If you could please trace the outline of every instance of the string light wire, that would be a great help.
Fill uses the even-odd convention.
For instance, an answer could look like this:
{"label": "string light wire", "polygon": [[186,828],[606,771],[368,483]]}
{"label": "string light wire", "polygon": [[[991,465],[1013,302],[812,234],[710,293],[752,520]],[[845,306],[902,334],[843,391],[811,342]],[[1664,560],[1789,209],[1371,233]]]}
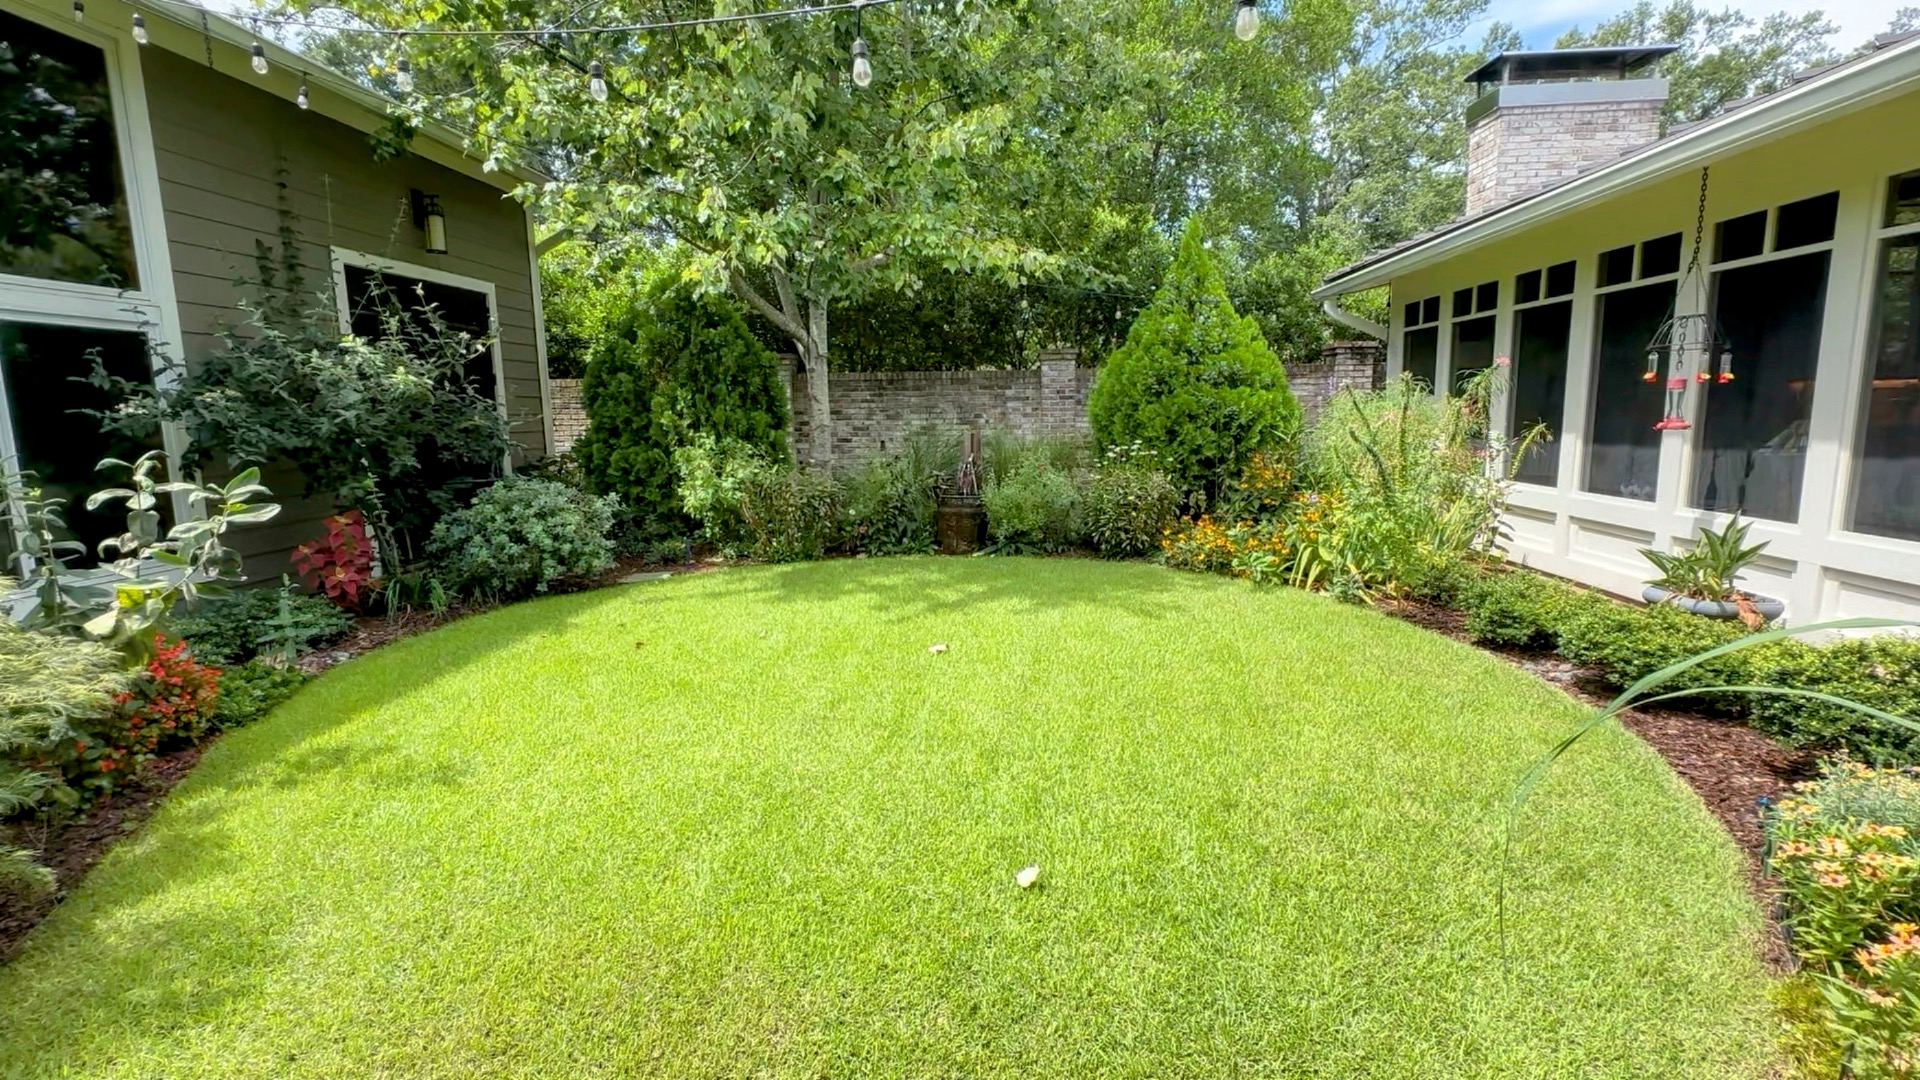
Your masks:
{"label": "string light wire", "polygon": [[[275,18],[253,18],[249,20],[253,25],[402,37],[537,38],[639,33],[804,17],[902,3],[907,0],[847,0],[843,2],[669,21],[586,27],[531,27],[512,29],[437,28],[429,27],[399,29],[373,26],[356,26],[305,19]],[[151,3],[201,11],[200,6],[188,0],[147,0]]]}

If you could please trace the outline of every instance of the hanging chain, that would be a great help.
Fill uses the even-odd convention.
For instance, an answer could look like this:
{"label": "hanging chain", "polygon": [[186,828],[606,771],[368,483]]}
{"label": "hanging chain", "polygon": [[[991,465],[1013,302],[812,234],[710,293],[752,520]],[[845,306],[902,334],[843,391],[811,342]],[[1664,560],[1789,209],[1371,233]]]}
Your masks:
{"label": "hanging chain", "polygon": [[1686,269],[1687,274],[1691,274],[1698,267],[1704,229],[1704,217],[1707,203],[1708,185],[1708,167],[1703,165],[1701,172],[1695,226],[1692,243],[1691,257]]}

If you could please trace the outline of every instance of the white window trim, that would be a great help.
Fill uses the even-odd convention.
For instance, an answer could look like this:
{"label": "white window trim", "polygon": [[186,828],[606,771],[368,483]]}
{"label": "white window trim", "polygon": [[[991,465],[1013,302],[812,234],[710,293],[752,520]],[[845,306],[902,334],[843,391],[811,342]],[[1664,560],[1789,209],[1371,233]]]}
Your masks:
{"label": "white window trim", "polygon": [[1848,385],[1847,426],[1841,437],[1842,452],[1832,536],[1847,542],[1909,557],[1920,545],[1919,541],[1877,533],[1861,532],[1852,527],[1856,512],[1867,427],[1867,413],[1876,366],[1878,290],[1882,248],[1887,241],[1920,234],[1920,221],[1885,227],[1892,178],[1920,171],[1920,161],[1914,167],[1881,177],[1869,205],[1871,231],[1864,246],[1865,267],[1861,282],[1857,321],[1862,330],[1856,342],[1857,364]]}
{"label": "white window trim", "polygon": [[[182,340],[155,150],[138,48],[129,34],[96,21],[81,24],[43,7],[8,7],[8,13],[66,37],[100,48],[104,57],[138,289],[121,289],[0,273],[0,320],[144,334],[148,338],[156,382],[168,381],[168,365],[183,362]],[[12,426],[13,401],[0,381],[0,459],[17,460],[17,444]],[[160,435],[176,480],[178,463],[188,445],[185,434],[173,425],[165,425]],[[4,492],[6,516],[17,529],[26,523],[15,491]],[[172,498],[175,520],[183,520],[193,511],[183,494]],[[21,555],[13,570],[28,571],[27,558]]]}

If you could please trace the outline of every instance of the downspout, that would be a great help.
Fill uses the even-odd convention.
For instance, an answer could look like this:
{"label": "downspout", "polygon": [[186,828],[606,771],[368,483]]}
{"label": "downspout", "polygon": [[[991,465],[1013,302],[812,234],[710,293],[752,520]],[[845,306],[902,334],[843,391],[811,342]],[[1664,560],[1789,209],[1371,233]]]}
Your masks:
{"label": "downspout", "polygon": [[1388,331],[1386,327],[1363,318],[1339,306],[1337,297],[1329,297],[1322,300],[1321,305],[1323,313],[1332,321],[1385,342],[1388,337]]}

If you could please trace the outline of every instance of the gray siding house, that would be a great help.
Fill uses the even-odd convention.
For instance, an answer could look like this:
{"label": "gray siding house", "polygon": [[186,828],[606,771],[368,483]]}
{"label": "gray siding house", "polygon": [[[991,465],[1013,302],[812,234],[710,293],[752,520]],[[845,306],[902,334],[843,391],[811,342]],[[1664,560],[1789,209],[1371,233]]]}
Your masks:
{"label": "gray siding house", "polygon": [[[131,5],[107,1],[0,0],[0,129],[16,133],[0,150],[0,452],[15,468],[33,469],[49,492],[74,499],[69,514],[83,540],[107,526],[78,510],[85,493],[101,485],[92,468],[99,457],[127,454],[81,413],[94,390],[70,380],[87,373],[95,356],[121,374],[152,376],[158,358],[192,359],[217,346],[217,328],[239,321],[240,277],[252,275],[258,243],[273,245],[290,229],[306,291],[339,307],[344,330],[373,282],[423,290],[453,323],[493,335],[491,386],[511,427],[517,461],[545,454],[552,440],[532,219],[508,193],[537,174],[490,170],[465,154],[457,133],[423,128],[403,153],[380,162],[368,136],[388,122],[383,99],[297,54],[264,44],[265,74],[253,67],[253,35],[235,23],[173,3]],[[288,550],[314,534],[329,505],[297,499],[298,477],[268,475],[287,510],[276,523],[244,535],[250,572],[273,576],[285,570]]]}

